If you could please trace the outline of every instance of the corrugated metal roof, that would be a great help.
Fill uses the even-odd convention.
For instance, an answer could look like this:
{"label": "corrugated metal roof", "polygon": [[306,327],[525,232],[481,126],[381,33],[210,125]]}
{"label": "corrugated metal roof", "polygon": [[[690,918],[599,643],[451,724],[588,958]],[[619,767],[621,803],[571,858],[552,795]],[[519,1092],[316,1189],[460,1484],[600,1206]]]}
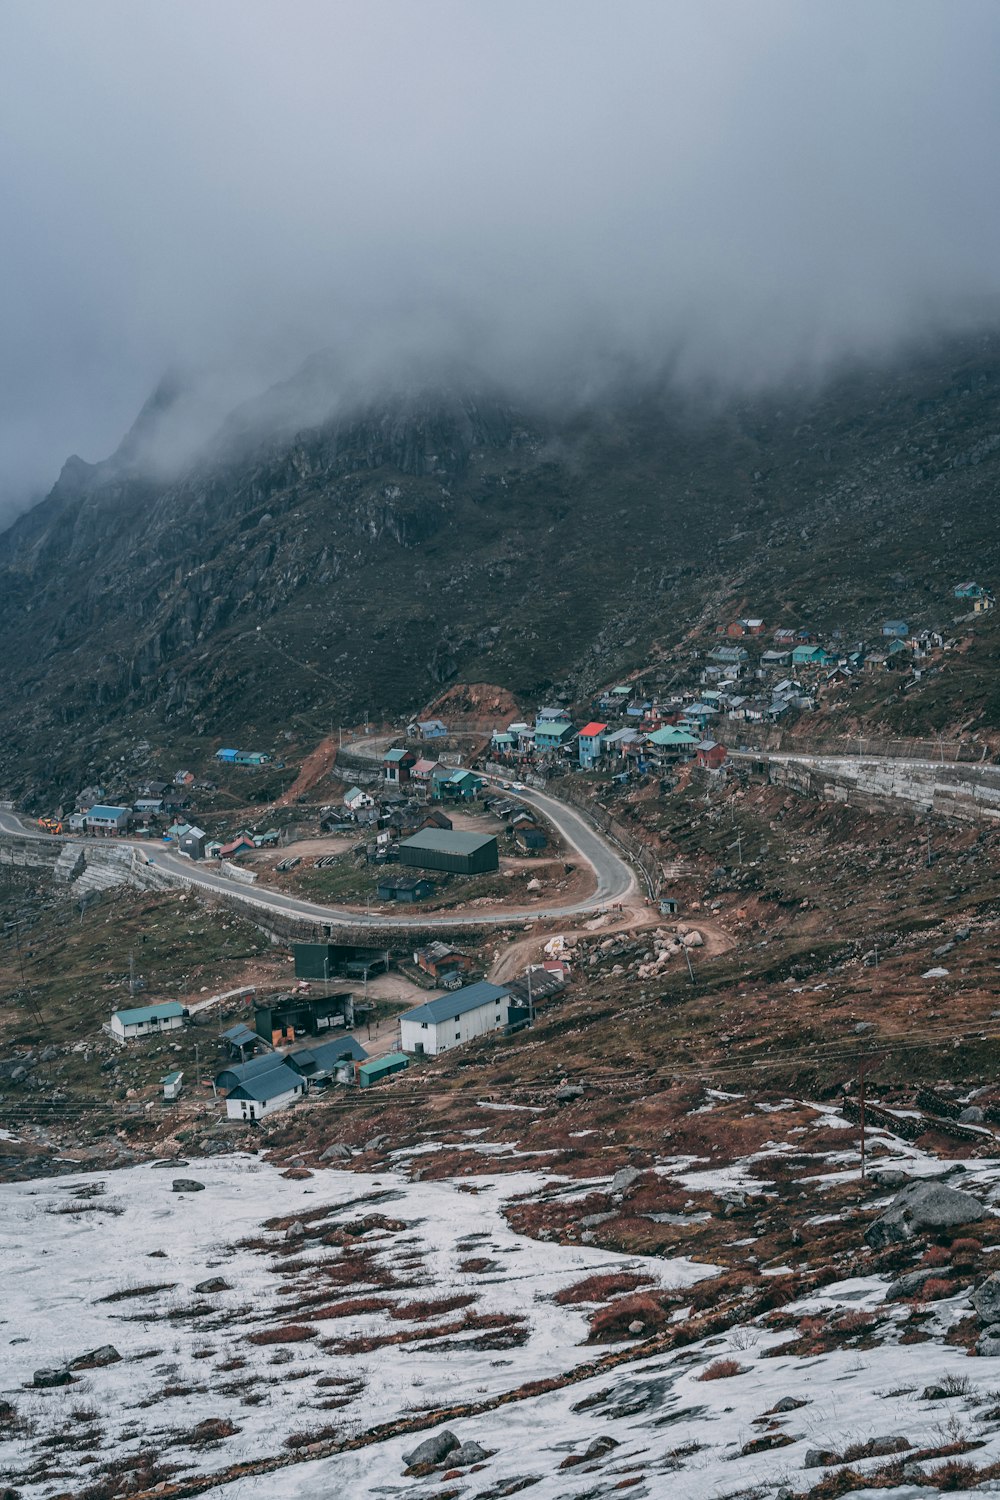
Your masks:
{"label": "corrugated metal roof", "polygon": [[104,805],[97,805],[91,807],[86,815],[91,818],[119,818],[123,816],[128,817],[128,808],[116,807]]}
{"label": "corrugated metal roof", "polygon": [[409,1067],[409,1058],[403,1053],[392,1053],[379,1058],[360,1064],[359,1073],[367,1079],[378,1076],[385,1072],[391,1072],[403,1067]]}
{"label": "corrugated metal roof", "polygon": [[113,1015],[124,1025],[140,1024],[154,1019],[166,1019],[183,1016],[184,1008],[179,1002],[167,1002],[159,1004],[116,1011]]}
{"label": "corrugated metal roof", "polygon": [[582,728],[579,732],[581,738],[588,738],[595,737],[601,734],[608,728],[607,724],[601,723],[595,721]]}
{"label": "corrugated metal roof", "polygon": [[468,832],[460,832],[438,829],[424,829],[401,843],[399,848],[410,848],[418,850],[432,850],[439,853],[466,855],[471,854],[490,844],[495,842],[495,835],[484,835]]}
{"label": "corrugated metal roof", "polygon": [[278,1063],[265,1073],[245,1079],[229,1092],[228,1098],[247,1099],[263,1102],[296,1089],[304,1089],[304,1080],[288,1063]]}
{"label": "corrugated metal roof", "polygon": [[435,1024],[455,1018],[493,1001],[509,998],[509,990],[485,981],[481,981],[403,1013],[400,1019],[419,1023],[428,1022]]}

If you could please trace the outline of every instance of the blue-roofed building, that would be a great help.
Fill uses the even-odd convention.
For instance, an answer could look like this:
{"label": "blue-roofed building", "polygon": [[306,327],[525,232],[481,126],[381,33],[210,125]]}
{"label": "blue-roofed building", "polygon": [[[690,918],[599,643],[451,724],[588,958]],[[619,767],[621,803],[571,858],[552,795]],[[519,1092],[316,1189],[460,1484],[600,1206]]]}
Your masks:
{"label": "blue-roofed building", "polygon": [[907,622],[902,620],[886,620],[882,626],[882,636],[888,638],[904,638],[908,635],[909,631]]}
{"label": "blue-roofed building", "polygon": [[119,1010],[113,1013],[110,1024],[111,1033],[120,1040],[128,1040],[181,1028],[187,1013],[179,1002],[172,1001],[142,1007]]}
{"label": "blue-roofed building", "polygon": [[505,988],[483,981],[462,988],[404,1013],[400,1018],[400,1046],[404,1053],[435,1055],[480,1036],[503,1029],[507,1024],[511,993]]}
{"label": "blue-roofed building", "polygon": [[287,1107],[305,1094],[307,1086],[306,1079],[287,1062],[271,1057],[270,1068],[245,1078],[229,1091],[226,1101],[227,1115],[230,1119],[254,1121]]}
{"label": "blue-roofed building", "polygon": [[131,815],[130,808],[98,804],[90,808],[86,814],[86,827],[88,832],[109,835],[121,834],[127,831]]}
{"label": "blue-roofed building", "polygon": [[215,754],[216,760],[222,763],[231,764],[235,764],[238,752],[236,749],[223,748],[218,750]]}

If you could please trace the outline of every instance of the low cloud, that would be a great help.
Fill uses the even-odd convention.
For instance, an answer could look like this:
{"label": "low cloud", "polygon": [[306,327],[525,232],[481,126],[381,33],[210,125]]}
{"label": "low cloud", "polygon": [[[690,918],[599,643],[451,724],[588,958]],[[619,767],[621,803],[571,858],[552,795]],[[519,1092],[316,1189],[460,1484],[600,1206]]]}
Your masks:
{"label": "low cloud", "polygon": [[[290,373],[313,351],[330,350],[346,384],[457,360],[516,388],[583,397],[622,377],[666,371],[677,381],[740,388],[820,378],[848,358],[879,358],[912,340],[995,322],[1000,295],[1000,202],[993,190],[1000,137],[1000,12],[993,3],[902,0],[811,6],[797,0],[547,1],[474,6],[465,0],[344,0],[218,0],[138,7],[129,0],[38,0],[0,13],[0,193],[6,212],[0,275],[0,518],[51,482],[70,450],[93,461],[111,451],[166,368],[195,370],[207,397],[201,422]],[[186,452],[187,429],[160,461]]]}

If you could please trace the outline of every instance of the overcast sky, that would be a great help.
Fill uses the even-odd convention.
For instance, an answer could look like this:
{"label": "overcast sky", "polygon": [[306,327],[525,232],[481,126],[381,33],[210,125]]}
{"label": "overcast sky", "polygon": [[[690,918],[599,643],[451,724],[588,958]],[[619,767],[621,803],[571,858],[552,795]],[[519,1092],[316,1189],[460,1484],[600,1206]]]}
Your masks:
{"label": "overcast sky", "polygon": [[224,401],[286,375],[312,350],[335,344],[351,359],[463,345],[505,378],[599,380],[601,369],[668,358],[681,375],[754,382],[828,369],[846,354],[880,352],[915,333],[994,319],[1000,295],[1000,7],[995,0],[602,0],[0,0],[0,510],[53,480],[70,451],[95,460],[111,451],[166,366],[212,367]]}

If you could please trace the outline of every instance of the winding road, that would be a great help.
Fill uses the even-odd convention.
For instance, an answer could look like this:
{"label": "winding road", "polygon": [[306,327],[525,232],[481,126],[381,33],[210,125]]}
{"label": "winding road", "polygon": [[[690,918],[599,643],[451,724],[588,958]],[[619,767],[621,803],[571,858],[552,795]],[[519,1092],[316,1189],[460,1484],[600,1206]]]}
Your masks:
{"label": "winding road", "polygon": [[[464,914],[427,912],[412,916],[375,913],[344,907],[323,906],[262,886],[244,886],[202,864],[176,854],[165,845],[124,839],[115,842],[128,845],[162,873],[195,887],[260,910],[271,911],[321,925],[390,930],[435,928],[445,930],[487,926],[500,927],[516,923],[590,915],[612,904],[623,904],[637,897],[638,887],[633,869],[605,837],[579,812],[541,791],[526,790],[515,795],[544,814],[566,842],[594,872],[597,887],[587,898],[561,906],[486,908]],[[95,846],[93,840],[49,835],[23,822],[12,810],[0,809],[0,834],[82,846],[84,851]]]}

